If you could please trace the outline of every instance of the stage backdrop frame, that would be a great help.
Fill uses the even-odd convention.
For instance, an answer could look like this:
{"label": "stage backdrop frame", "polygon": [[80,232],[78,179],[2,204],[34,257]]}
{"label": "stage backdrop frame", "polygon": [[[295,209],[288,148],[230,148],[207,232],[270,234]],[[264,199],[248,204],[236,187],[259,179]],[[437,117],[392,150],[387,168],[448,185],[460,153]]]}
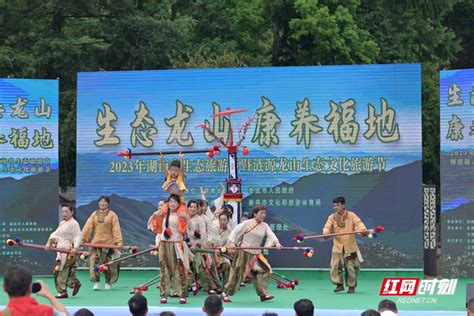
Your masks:
{"label": "stage backdrop frame", "polygon": [[10,247],[5,244],[7,239],[21,237],[25,242],[45,244],[51,232],[56,229],[58,222],[59,181],[58,168],[58,80],[46,80],[2,78],[0,82],[0,198],[2,205],[0,211],[1,239],[0,259],[3,267],[0,271],[3,275],[6,268],[18,264],[30,268],[34,274],[50,274],[52,265],[55,259],[55,254],[26,248]]}
{"label": "stage backdrop frame", "polygon": [[[355,210],[369,228],[382,224],[387,230],[374,240],[360,239],[365,267],[382,268],[422,268],[423,239],[422,228],[421,95],[420,64],[284,67],[102,72],[78,73],[77,158],[77,192],[78,216],[81,225],[96,208],[99,195],[112,195],[111,208],[119,214],[126,243],[145,246],[154,242],[153,233],[146,230],[146,223],[160,199],[166,198],[158,156],[138,157],[126,161],[116,154],[128,147],[135,151],[205,149],[214,146],[213,138],[194,126],[204,122],[220,137],[228,138],[229,122],[227,117],[213,118],[209,116],[228,108],[249,110],[232,116],[234,131],[252,115],[254,120],[243,143],[251,151],[247,157],[238,152],[239,175],[244,191],[243,210],[248,213],[255,204],[262,203],[269,207],[268,221],[284,245],[294,245],[291,237],[300,232],[307,234],[321,233],[325,221],[332,212],[332,198],[345,195],[348,209]],[[204,187],[211,202],[219,195],[221,185],[227,177],[227,155],[223,153],[211,159],[205,154],[186,155],[187,192],[186,200],[200,198],[199,186]],[[330,262],[332,242],[305,241],[316,248],[316,255],[307,260],[301,253],[271,252],[269,258],[274,267],[327,268]],[[144,256],[130,264],[141,266],[156,266],[156,257]],[[166,157],[166,163],[176,157]]]}
{"label": "stage backdrop frame", "polygon": [[440,173],[441,195],[441,263],[443,276],[452,277],[474,277],[474,153],[474,69],[440,71]]}

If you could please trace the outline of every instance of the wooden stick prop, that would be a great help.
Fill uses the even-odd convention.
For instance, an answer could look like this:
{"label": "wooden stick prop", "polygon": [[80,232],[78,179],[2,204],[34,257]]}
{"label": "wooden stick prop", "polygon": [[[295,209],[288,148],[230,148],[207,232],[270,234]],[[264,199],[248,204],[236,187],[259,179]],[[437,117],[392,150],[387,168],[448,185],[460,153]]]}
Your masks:
{"label": "wooden stick prop", "polygon": [[146,291],[150,288],[149,287],[154,285],[160,282],[160,275],[158,275],[153,278],[142,284],[137,287],[135,287],[128,293],[133,294],[140,294],[144,291]]}
{"label": "wooden stick prop", "polygon": [[104,272],[108,271],[108,267],[112,264],[120,262],[128,259],[133,258],[146,253],[151,252],[156,250],[156,248],[155,246],[148,249],[143,250],[134,254],[133,254],[123,257],[116,259],[98,266],[95,266],[94,268],[94,272]]}
{"label": "wooden stick prop", "polygon": [[[227,258],[232,261],[233,259],[233,258],[227,255],[220,253],[218,253],[212,249],[208,248],[196,248],[191,250],[195,253],[207,253],[213,256],[216,255],[220,255],[223,257]],[[218,275],[217,265],[211,263],[210,266],[215,270],[215,274]],[[212,256],[211,261],[216,259],[218,258],[213,257]],[[210,270],[211,269],[206,267],[206,270],[207,268],[209,272]],[[195,295],[198,293],[196,292],[197,293],[193,295]]]}
{"label": "wooden stick prop", "polygon": [[[323,235],[325,234],[318,235],[306,236],[303,234],[297,234],[294,238],[293,236],[292,240],[296,240],[299,244],[300,243],[306,239],[316,239],[330,237],[340,236],[345,235],[360,234],[361,232],[362,231],[352,231],[354,232],[338,233],[329,234]],[[378,226],[375,228],[364,231],[363,232],[368,233],[368,238],[377,238],[379,233],[383,231],[385,227],[381,226]]]}
{"label": "wooden stick prop", "polygon": [[[20,237],[18,237],[14,240],[10,239],[8,239],[6,243],[10,246],[19,246],[33,249],[37,249],[45,251],[63,253],[70,254],[72,253],[71,249],[63,248],[52,248],[54,247],[47,248],[46,246],[42,245],[35,244],[25,243],[22,242]],[[89,252],[84,251],[80,250],[77,250],[76,253],[81,259],[81,260],[85,260],[89,256]]]}
{"label": "wooden stick prop", "polygon": [[253,250],[304,250],[303,256],[310,258],[313,256],[314,252],[314,247],[280,247],[282,248],[274,247],[221,247],[219,248],[214,248],[215,251],[219,251],[221,253],[226,253],[228,249],[235,250],[246,250],[244,249]]}
{"label": "wooden stick prop", "polygon": [[[294,289],[296,285],[300,282],[296,279],[293,280],[288,278],[273,271],[270,275],[270,276],[277,284],[277,288],[289,288]],[[207,253],[217,253],[222,256],[229,259],[231,262],[233,259],[233,257],[221,252],[219,248],[209,249],[211,248],[199,248],[195,249],[196,252]],[[290,282],[291,283],[285,283],[280,280],[278,280],[275,276],[282,278]],[[310,249],[308,253],[312,252],[311,251],[311,247],[309,247],[304,249],[306,250],[305,251],[309,248]]]}
{"label": "wooden stick prop", "polygon": [[197,248],[192,250],[195,252],[202,253],[207,253],[214,254],[217,252],[213,249],[209,248]]}
{"label": "wooden stick prop", "polygon": [[137,246],[123,246],[106,244],[90,243],[83,243],[82,246],[87,247],[100,248],[117,249],[121,249],[129,251],[132,254],[134,254],[138,252],[139,250]]}
{"label": "wooden stick prop", "polygon": [[197,248],[193,250],[196,252],[201,253],[217,254],[220,255],[225,258],[229,259],[231,262],[233,259],[233,257],[227,254],[221,253],[218,248],[217,251],[215,248],[211,249],[212,248]]}
{"label": "wooden stick prop", "polygon": [[207,153],[209,157],[210,156],[218,155],[220,153],[219,146],[214,146],[213,148],[209,149],[193,149],[183,150],[165,151],[143,152],[134,152],[129,148],[128,148],[123,151],[118,153],[117,155],[123,157],[128,160],[132,158],[134,156],[138,156],[161,155],[166,155],[179,154],[181,153],[186,154]]}
{"label": "wooden stick prop", "polygon": [[295,286],[299,284],[299,283],[298,279],[291,279],[283,275],[277,273],[273,271],[273,274],[276,275],[276,276],[284,279],[295,285]]}
{"label": "wooden stick prop", "polygon": [[294,290],[295,286],[293,283],[285,283],[280,280],[272,273],[269,275],[271,276],[269,277],[277,283],[277,288],[279,289],[283,289],[285,288]]}

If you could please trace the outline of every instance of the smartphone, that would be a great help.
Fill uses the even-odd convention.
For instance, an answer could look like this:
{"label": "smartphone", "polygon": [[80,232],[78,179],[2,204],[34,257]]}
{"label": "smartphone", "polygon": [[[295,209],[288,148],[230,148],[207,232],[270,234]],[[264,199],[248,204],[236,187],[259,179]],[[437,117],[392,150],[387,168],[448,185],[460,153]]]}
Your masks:
{"label": "smartphone", "polygon": [[38,282],[33,282],[32,289],[32,293],[36,293],[40,291],[41,289],[41,284]]}

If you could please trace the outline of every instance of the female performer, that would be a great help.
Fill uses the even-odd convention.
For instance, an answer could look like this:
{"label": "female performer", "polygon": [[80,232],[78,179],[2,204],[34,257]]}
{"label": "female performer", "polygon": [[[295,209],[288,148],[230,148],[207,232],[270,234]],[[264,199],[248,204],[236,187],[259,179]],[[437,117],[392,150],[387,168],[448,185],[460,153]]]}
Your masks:
{"label": "female performer", "polygon": [[[229,237],[232,231],[228,225],[230,218],[228,213],[222,212],[219,216],[219,226],[213,227],[213,233],[209,238],[212,247],[222,247],[226,245]],[[229,278],[229,274],[230,268],[231,263],[229,259],[223,256],[219,256],[216,268],[217,268],[218,273],[223,282],[223,287],[227,282]]]}
{"label": "female performer", "polygon": [[[225,291],[220,295],[224,302],[231,302],[230,296],[236,293],[240,286],[242,275],[252,275],[255,288],[257,293],[262,301],[270,300],[275,297],[268,295],[268,281],[270,272],[267,266],[259,263],[259,258],[260,250],[246,249],[237,249],[231,266],[229,279],[225,286]],[[267,210],[264,205],[258,204],[252,208],[253,218],[243,222],[235,227],[229,236],[227,245],[231,249],[234,247],[260,247],[265,237],[266,239],[265,247],[269,247],[274,246],[278,248],[282,247],[277,237],[270,228],[268,224],[264,222],[266,216]]]}
{"label": "female performer", "polygon": [[50,247],[71,249],[71,254],[61,253],[57,253],[56,263],[54,269],[54,279],[56,288],[58,292],[57,298],[68,298],[67,287],[69,287],[73,289],[72,295],[75,296],[78,292],[81,286],[80,282],[77,278],[75,273],[77,268],[76,259],[76,252],[80,245],[82,237],[80,227],[78,223],[73,216],[74,212],[71,206],[67,205],[63,205],[61,211],[63,216],[63,220],[59,224],[58,228],[51,234],[45,247],[52,248]]}
{"label": "female performer", "polygon": [[[99,210],[94,211],[90,216],[83,228],[82,237],[82,242],[86,244],[92,234],[91,243],[104,244],[108,244],[122,246],[123,242],[119,219],[115,212],[109,209],[110,198],[102,195],[99,199]],[[92,248],[89,258],[90,280],[94,283],[93,290],[98,290],[100,287],[100,273],[94,271],[95,266],[103,264],[112,260],[121,254],[117,249],[99,248]],[[120,268],[120,263],[115,263],[108,266],[108,270],[105,274],[105,290],[112,290],[112,284],[118,280]]]}
{"label": "female performer", "polygon": [[184,240],[184,236],[187,231],[189,226],[192,228],[192,222],[187,212],[182,211],[178,211],[180,204],[180,197],[176,195],[171,195],[168,199],[168,208],[164,209],[154,217],[159,219],[162,224],[157,232],[160,233],[159,250],[160,276],[161,276],[160,285],[160,294],[161,296],[160,303],[165,304],[170,293],[170,281],[174,281],[173,286],[180,298],[179,304],[186,304],[187,290],[187,272],[189,269],[189,264],[192,254]]}

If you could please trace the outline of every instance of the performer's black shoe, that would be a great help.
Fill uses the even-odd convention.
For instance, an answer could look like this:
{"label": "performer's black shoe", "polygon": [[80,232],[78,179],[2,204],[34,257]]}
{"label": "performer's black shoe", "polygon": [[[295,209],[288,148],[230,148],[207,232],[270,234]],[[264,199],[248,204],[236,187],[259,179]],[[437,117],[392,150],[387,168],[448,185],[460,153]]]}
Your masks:
{"label": "performer's black shoe", "polygon": [[78,293],[81,286],[81,283],[79,282],[77,282],[73,284],[72,289],[73,287],[72,296],[74,296]]}
{"label": "performer's black shoe", "polygon": [[62,293],[57,295],[54,297],[58,299],[68,298],[68,294],[66,293]]}
{"label": "performer's black shoe", "polygon": [[342,284],[338,284],[336,288],[335,287],[334,292],[339,292],[344,290],[344,288]]}
{"label": "performer's black shoe", "polygon": [[350,294],[355,293],[355,287],[349,287],[348,291],[346,292]]}
{"label": "performer's black shoe", "polygon": [[274,296],[266,295],[262,296],[260,296],[260,300],[263,302],[264,301],[271,300],[275,297]]}

